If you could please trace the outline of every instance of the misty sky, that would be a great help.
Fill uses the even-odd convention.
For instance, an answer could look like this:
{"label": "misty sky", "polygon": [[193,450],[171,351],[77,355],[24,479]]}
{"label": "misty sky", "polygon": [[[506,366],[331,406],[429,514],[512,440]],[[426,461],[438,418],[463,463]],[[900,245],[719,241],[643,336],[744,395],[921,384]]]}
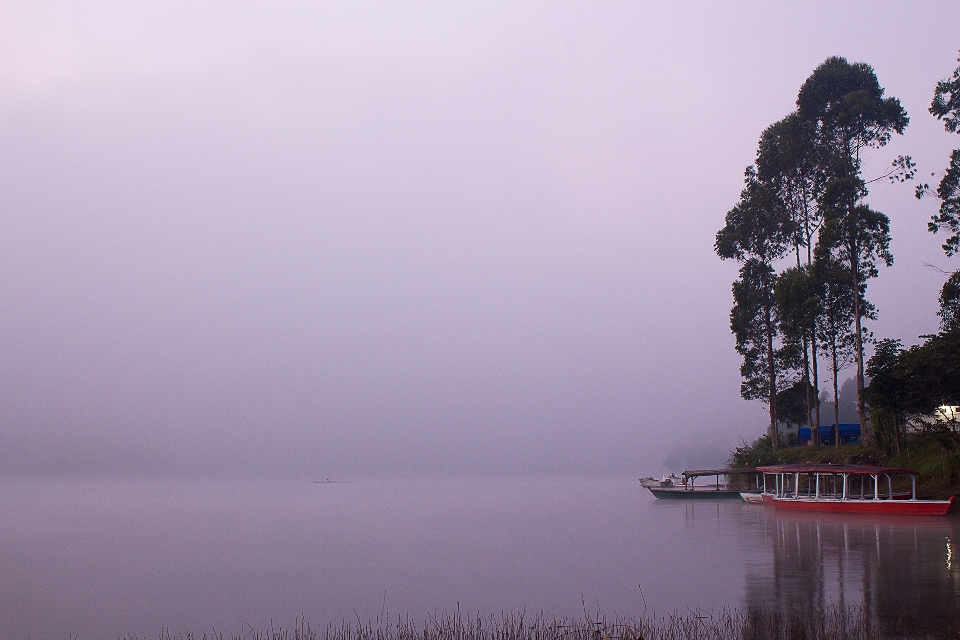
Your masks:
{"label": "misty sky", "polygon": [[[207,473],[353,478],[375,475],[510,474],[536,473],[641,475],[666,471],[663,461],[722,463],[731,445],[764,432],[765,406],[739,399],[739,362],[727,321],[737,266],[715,258],[712,238],[736,201],[762,129],[791,112],[800,84],[831,54],[871,64],[888,94],[900,99],[912,119],[904,137],[869,155],[864,171],[869,179],[900,153],[912,154],[924,176],[942,169],[957,142],[927,112],[934,85],[956,68],[960,3],[903,2],[263,3],[3,3],[0,8],[0,462],[3,473]],[[912,342],[937,329],[937,295],[945,276],[924,264],[955,270],[925,226],[937,203],[914,200],[911,186],[876,183],[868,201],[891,217],[895,265],[870,284],[868,296],[879,308],[874,334]]]}

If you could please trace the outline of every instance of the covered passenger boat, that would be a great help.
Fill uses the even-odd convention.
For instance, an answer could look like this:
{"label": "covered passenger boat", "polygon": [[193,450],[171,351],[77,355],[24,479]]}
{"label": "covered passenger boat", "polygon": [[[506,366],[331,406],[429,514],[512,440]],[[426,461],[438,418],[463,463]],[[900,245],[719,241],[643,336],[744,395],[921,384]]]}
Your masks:
{"label": "covered passenger boat", "polygon": [[790,510],[848,513],[907,515],[945,515],[951,507],[954,496],[946,500],[920,500],[916,498],[916,472],[911,469],[860,465],[789,464],[756,467],[762,474],[764,504]]}
{"label": "covered passenger boat", "polygon": [[[724,469],[688,470],[683,472],[680,483],[675,481],[669,486],[652,486],[641,479],[641,485],[646,487],[656,498],[667,499],[741,499],[741,492],[749,492],[760,493],[759,475],[756,469]],[[732,476],[746,476],[744,487],[733,487],[731,481]],[[700,478],[709,478],[706,482],[697,483]]]}

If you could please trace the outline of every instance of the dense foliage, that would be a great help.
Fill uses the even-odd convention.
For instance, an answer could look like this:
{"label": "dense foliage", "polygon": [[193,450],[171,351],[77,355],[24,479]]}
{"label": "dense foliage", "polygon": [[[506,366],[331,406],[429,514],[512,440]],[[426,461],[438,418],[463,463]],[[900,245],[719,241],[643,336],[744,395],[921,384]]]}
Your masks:
{"label": "dense foliage", "polygon": [[938,415],[938,407],[960,405],[960,329],[954,329],[929,337],[923,344],[903,349],[899,340],[888,339],[880,342],[868,364],[867,372],[872,378],[865,396],[874,414],[875,429],[882,439],[885,435],[896,441],[905,436],[908,427],[923,428],[939,424],[952,430],[956,429],[956,420],[950,415]]}
{"label": "dense foliage", "polygon": [[[940,210],[932,219],[928,226],[931,232],[936,233],[943,230],[953,234],[945,240],[942,248],[949,257],[960,250],[960,149],[952,151],[949,165],[942,176],[935,195],[940,201]],[[952,77],[937,84],[929,112],[944,123],[945,130],[951,133],[960,133],[960,66],[953,72]],[[921,184],[917,189],[917,197],[921,198],[931,192],[929,184]]]}

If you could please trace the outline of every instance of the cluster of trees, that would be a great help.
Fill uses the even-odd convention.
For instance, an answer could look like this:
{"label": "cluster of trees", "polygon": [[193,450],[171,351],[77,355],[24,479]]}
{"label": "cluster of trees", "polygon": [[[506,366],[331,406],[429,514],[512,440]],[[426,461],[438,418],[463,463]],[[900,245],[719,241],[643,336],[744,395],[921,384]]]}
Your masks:
{"label": "cluster of trees", "polygon": [[960,330],[955,328],[928,337],[923,344],[904,349],[900,340],[886,339],[879,341],[867,365],[867,374],[872,378],[866,392],[866,400],[870,406],[875,438],[882,450],[900,453],[905,441],[907,427],[912,423],[927,428],[956,428],[956,417],[951,413],[940,414],[939,410],[946,405],[957,405],[960,398]]}
{"label": "cluster of trees", "polygon": [[[740,261],[739,277],[733,284],[734,305],[730,315],[737,351],[743,356],[741,395],[768,403],[770,416],[769,435],[774,449],[779,445],[778,422],[819,426],[820,358],[826,359],[837,398],[839,370],[855,363],[860,426],[866,422],[864,344],[871,338],[862,321],[875,317],[875,308],[865,297],[868,281],[878,275],[878,265],[891,265],[889,218],[866,204],[868,182],[861,175],[862,153],[885,146],[894,134],[902,134],[909,120],[898,99],[886,96],[871,66],[832,56],[819,66],[800,88],[794,111],[762,133],[754,166],[747,167],[741,199],[725,217],[725,225],[716,235],[715,249],[720,258]],[[899,157],[885,175],[875,179],[905,180],[913,177],[914,165],[908,157]],[[817,428],[811,428],[811,437],[817,439]],[[791,266],[778,272],[777,267],[787,263]]]}
{"label": "cluster of trees", "polygon": [[[866,374],[872,378],[865,397],[870,407],[878,444],[890,450],[900,451],[909,423],[933,415],[937,420],[934,425],[957,427],[955,415],[936,415],[939,407],[960,404],[960,270],[951,273],[940,292],[940,333],[927,337],[924,343],[905,350],[900,340],[888,339],[879,341],[867,365]],[[960,149],[952,151],[949,164],[935,192],[925,182],[916,188],[916,198],[931,196],[940,201],[939,210],[927,225],[930,232],[937,233],[943,230],[949,234],[941,248],[949,258],[960,251]],[[960,66],[950,78],[937,84],[929,112],[942,121],[947,132],[960,134]]]}
{"label": "cluster of trees", "polygon": [[[847,366],[856,365],[857,415],[865,433],[868,402],[878,422],[891,425],[883,433],[899,448],[905,416],[923,413],[949,401],[960,404],[960,271],[953,273],[940,293],[942,332],[922,345],[905,350],[896,340],[880,341],[868,365],[864,360],[864,345],[873,339],[863,321],[876,318],[876,308],[866,299],[867,283],[878,275],[880,265],[892,266],[888,217],[865,203],[869,183],[884,180],[902,182],[914,178],[915,166],[909,157],[896,157],[886,174],[867,180],[862,175],[862,153],[885,146],[895,134],[902,134],[910,119],[897,99],[885,95],[871,66],[832,56],[817,68],[800,88],[795,111],[766,129],[760,138],[755,164],[746,169],[744,190],[716,236],[715,249],[720,258],[740,261],[739,277],[733,284],[734,305],[729,316],[737,350],[743,356],[741,393],[745,399],[758,399],[769,405],[769,436],[774,449],[779,445],[778,423],[817,426],[821,423],[819,396],[821,362],[831,375],[834,399],[839,397],[838,374]],[[950,256],[960,251],[960,153],[957,149],[935,192],[926,183],[917,188],[916,197],[934,196],[941,204],[928,229],[952,233],[942,248]],[[960,131],[960,67],[949,80],[937,84],[931,111],[953,133]],[[872,378],[869,393],[864,383],[868,374]],[[839,423],[835,401],[833,424]],[[818,429],[810,430],[815,445]]]}

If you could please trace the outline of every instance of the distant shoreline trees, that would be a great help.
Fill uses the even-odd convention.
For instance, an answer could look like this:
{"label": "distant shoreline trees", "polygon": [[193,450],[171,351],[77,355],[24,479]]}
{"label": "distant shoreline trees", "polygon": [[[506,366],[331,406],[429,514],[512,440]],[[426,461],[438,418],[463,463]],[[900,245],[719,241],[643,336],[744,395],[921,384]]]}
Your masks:
{"label": "distant shoreline trees", "polygon": [[[894,133],[901,134],[910,120],[897,99],[885,96],[872,67],[831,56],[803,84],[797,97],[797,110],[762,133],[755,164],[745,170],[745,187],[736,206],[726,215],[724,227],[716,234],[715,251],[721,259],[735,259],[742,264],[733,292],[734,304],[729,317],[738,352],[743,358],[741,396],[768,403],[770,419],[768,431],[774,449],[779,446],[780,405],[799,387],[805,401],[805,419],[815,440],[819,424],[819,354],[829,358],[836,398],[838,371],[851,359],[857,366],[858,414],[862,431],[866,426],[864,344],[871,339],[862,320],[875,318],[875,309],[865,298],[868,280],[878,275],[878,264],[891,265],[889,218],[866,205],[867,183],[861,176],[861,154],[865,149],[886,146]],[[898,181],[912,176],[913,163],[901,156],[886,176]],[[789,252],[795,254],[797,265],[779,273],[775,270]]]}

